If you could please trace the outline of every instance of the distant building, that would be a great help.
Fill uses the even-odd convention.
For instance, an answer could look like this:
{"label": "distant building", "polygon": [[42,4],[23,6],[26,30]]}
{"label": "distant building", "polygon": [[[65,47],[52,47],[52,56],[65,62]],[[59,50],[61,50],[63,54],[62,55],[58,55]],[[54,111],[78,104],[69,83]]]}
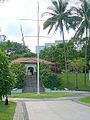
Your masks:
{"label": "distant building", "polygon": [[60,44],[64,43],[63,42],[63,40],[55,40],[55,45]]}
{"label": "distant building", "polygon": [[45,43],[45,48],[48,48],[55,45],[55,43]]}
{"label": "distant building", "polygon": [[[44,50],[45,46],[41,45],[43,46],[39,46],[39,52],[42,50]],[[37,52],[38,47],[36,45],[36,54]]]}
{"label": "distant building", "polygon": [[[55,45],[62,44],[63,44],[63,40],[55,40]],[[67,41],[69,40],[65,40],[65,43],[69,42]]]}
{"label": "distant building", "polygon": [[[64,43],[63,42],[63,40],[55,40],[55,43],[45,43],[45,45],[39,46],[39,53],[42,49],[43,50],[46,48],[50,48],[48,47],[54,46],[60,44]],[[65,43],[69,42],[67,41],[69,40],[65,40]],[[37,52],[37,45],[36,47],[36,54]]]}

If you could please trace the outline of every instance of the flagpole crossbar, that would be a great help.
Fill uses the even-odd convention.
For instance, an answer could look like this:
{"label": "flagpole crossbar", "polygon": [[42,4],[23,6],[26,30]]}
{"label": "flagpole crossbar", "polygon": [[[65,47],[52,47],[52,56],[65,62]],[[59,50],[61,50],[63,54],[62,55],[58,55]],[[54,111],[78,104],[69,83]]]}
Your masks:
{"label": "flagpole crossbar", "polygon": [[[41,37],[46,38],[50,38],[52,37],[44,36],[38,36]],[[39,37],[37,36],[23,36],[26,37]]]}

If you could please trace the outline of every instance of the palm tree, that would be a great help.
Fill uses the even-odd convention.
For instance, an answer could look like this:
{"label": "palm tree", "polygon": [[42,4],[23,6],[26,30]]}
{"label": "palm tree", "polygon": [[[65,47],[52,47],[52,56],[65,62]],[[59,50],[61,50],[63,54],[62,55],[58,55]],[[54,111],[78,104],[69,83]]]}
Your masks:
{"label": "palm tree", "polygon": [[67,70],[67,56],[66,49],[65,38],[64,31],[65,27],[67,31],[68,31],[70,27],[70,23],[72,23],[68,20],[70,19],[69,13],[70,15],[70,11],[68,10],[67,9],[68,2],[64,2],[63,0],[52,0],[51,3],[52,1],[52,6],[48,7],[48,10],[51,12],[45,12],[44,15],[47,14],[50,16],[44,23],[43,26],[44,29],[49,28],[48,35],[50,33],[53,28],[54,27],[55,27],[55,31],[53,32],[55,32],[59,29],[60,30],[60,34],[62,34],[63,41],[64,47],[64,54],[65,68],[66,72]]}
{"label": "palm tree", "polygon": [[76,24],[77,28],[76,35],[75,33],[75,38],[82,38],[84,33],[85,37],[86,35],[85,43],[85,47],[86,45],[85,50],[85,58],[86,62],[85,69],[85,85],[86,83],[86,72],[87,68],[86,70],[87,64],[87,48],[88,34],[90,27],[90,6],[89,2],[88,2],[85,0],[80,0],[81,2],[81,7],[79,8],[74,7],[72,8],[75,12],[76,11],[78,17],[81,18],[81,21],[78,22],[78,24]]}

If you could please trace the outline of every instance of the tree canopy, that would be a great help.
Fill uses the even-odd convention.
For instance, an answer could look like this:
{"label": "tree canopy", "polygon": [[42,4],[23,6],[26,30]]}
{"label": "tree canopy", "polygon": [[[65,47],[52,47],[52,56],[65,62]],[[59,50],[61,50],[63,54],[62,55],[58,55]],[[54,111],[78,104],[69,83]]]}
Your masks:
{"label": "tree canopy", "polygon": [[72,19],[71,21],[72,17],[70,17],[70,11],[68,10],[67,9],[68,2],[66,2],[62,0],[52,0],[51,3],[52,1],[52,6],[48,7],[49,12],[45,12],[44,14],[48,14],[49,16],[49,18],[44,22],[43,27],[44,29],[49,28],[48,34],[49,32],[50,34],[50,32],[53,28],[54,26],[55,30],[55,33],[59,28],[59,30],[62,35],[63,43],[64,43],[63,46],[64,44],[64,49],[62,50],[64,50],[63,54],[64,52],[64,59],[65,69],[67,72],[67,55],[66,50],[65,37],[65,33],[64,35],[65,31],[64,33],[65,29],[64,31],[65,27],[68,32],[70,28],[70,27],[74,27],[72,25]]}
{"label": "tree canopy", "polygon": [[8,58],[5,53],[0,51],[0,97],[3,95],[7,95],[10,91],[12,89],[14,80],[14,76],[10,71],[9,66],[9,62]]}
{"label": "tree canopy", "polygon": [[9,41],[1,42],[0,43],[0,48],[1,50],[6,52],[6,53],[10,58],[12,60],[16,58],[23,57],[35,57],[35,54],[31,52],[29,48],[28,47],[16,42],[11,42],[8,40]]}
{"label": "tree canopy", "polygon": [[[47,48],[48,49],[45,48],[44,50],[40,51],[40,56],[43,60],[44,59],[57,63],[61,69],[64,69],[64,54],[63,50],[64,52],[63,48],[64,50],[63,45],[64,47],[63,43],[61,44]],[[67,49],[67,56],[68,60],[71,60],[76,57],[76,54],[78,54],[78,51],[76,50],[72,41],[71,41],[66,44],[67,48],[66,51]]]}
{"label": "tree canopy", "polygon": [[24,65],[20,63],[16,63],[14,64],[10,64],[10,70],[13,71],[11,72],[15,74],[16,78],[15,82],[13,87],[16,88],[23,89],[26,77],[26,70]]}

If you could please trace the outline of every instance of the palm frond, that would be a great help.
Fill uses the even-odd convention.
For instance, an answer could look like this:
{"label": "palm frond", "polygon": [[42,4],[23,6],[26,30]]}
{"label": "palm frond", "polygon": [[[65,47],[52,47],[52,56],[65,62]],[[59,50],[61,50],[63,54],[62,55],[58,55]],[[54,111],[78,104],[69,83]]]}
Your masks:
{"label": "palm frond", "polygon": [[48,34],[49,34],[55,24],[56,24],[57,20],[55,16],[50,18],[49,18],[45,21],[43,25],[43,29],[45,29],[49,27],[49,29]]}
{"label": "palm frond", "polygon": [[48,28],[51,24],[51,18],[49,18],[44,22],[43,26],[43,30],[44,29]]}
{"label": "palm frond", "polygon": [[67,16],[71,15],[70,11],[68,10],[66,10],[67,4],[69,3],[62,1],[64,0],[52,0],[52,6],[51,6],[47,8],[51,11],[50,12],[46,12],[43,14],[47,14],[51,16],[51,17],[46,20],[43,25],[43,29],[45,29],[49,27],[49,29],[48,34],[50,32],[54,25],[55,29],[54,31],[55,33],[58,29],[59,28],[60,28],[60,32],[62,32],[64,25],[65,23],[66,30],[69,30],[70,26],[69,18],[71,18]]}
{"label": "palm frond", "polygon": [[45,12],[41,15],[42,17],[46,15],[51,15],[52,16],[57,15],[55,13],[51,12]]}
{"label": "palm frond", "polygon": [[54,34],[56,31],[57,31],[60,26],[60,22],[57,22],[55,26]]}
{"label": "palm frond", "polygon": [[83,34],[85,30],[85,27],[84,27],[86,23],[84,22],[86,21],[82,21],[82,22],[78,28],[76,32],[74,37],[77,38],[82,37]]}
{"label": "palm frond", "polygon": [[49,29],[48,34],[50,33],[54,25],[55,24],[51,24]]}
{"label": "palm frond", "polygon": [[55,7],[57,11],[59,10],[58,3],[56,0],[53,0],[52,3],[54,7]]}
{"label": "palm frond", "polygon": [[71,7],[69,11],[74,15],[77,15],[83,17],[83,12],[81,8]]}
{"label": "palm frond", "polygon": [[52,11],[54,13],[58,14],[58,12],[54,6],[50,6],[46,9]]}

